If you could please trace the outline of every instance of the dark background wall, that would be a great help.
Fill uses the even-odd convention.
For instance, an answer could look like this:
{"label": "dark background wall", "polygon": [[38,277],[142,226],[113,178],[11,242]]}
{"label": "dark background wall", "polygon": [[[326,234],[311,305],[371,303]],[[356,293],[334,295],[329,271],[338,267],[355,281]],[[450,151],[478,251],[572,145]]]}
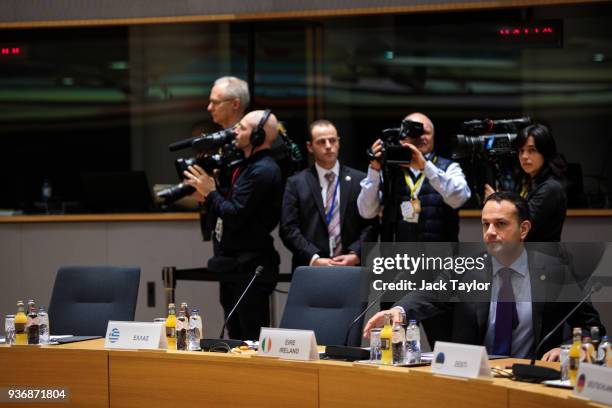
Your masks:
{"label": "dark background wall", "polygon": [[0,5],[0,21],[8,23],[67,21],[76,24],[104,24],[103,20],[122,19],[171,18],[183,17],[232,20],[238,18],[253,18],[260,14],[290,13],[294,15],[308,15],[393,13],[411,11],[440,11],[456,9],[468,9],[523,6],[528,5],[544,5],[589,2],[593,1],[543,0],[507,0],[501,1],[479,0],[315,0],[308,1],[300,0],[260,0],[256,1],[234,0],[219,1],[183,0],[168,1],[162,0],[132,0],[128,1],[116,0],[56,0],[51,2],[42,0],[4,0]]}

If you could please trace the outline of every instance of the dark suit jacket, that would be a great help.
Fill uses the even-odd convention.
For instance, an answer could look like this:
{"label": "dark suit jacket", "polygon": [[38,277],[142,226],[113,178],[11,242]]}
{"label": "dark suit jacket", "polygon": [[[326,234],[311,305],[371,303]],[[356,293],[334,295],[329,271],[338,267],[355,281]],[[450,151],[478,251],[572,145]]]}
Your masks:
{"label": "dark suit jacket", "polygon": [[[408,317],[420,321],[444,315],[449,323],[449,336],[445,340],[467,344],[484,345],[487,331],[491,292],[488,292],[480,297],[469,294],[463,294],[415,291],[408,294],[394,305],[404,307]],[[528,262],[531,287],[533,329],[534,339],[533,348],[555,327],[576,304],[580,297],[576,292],[579,288],[570,284],[573,280],[571,270],[558,258],[537,252],[528,252]],[[601,333],[605,332],[600,320],[599,315],[590,302],[585,302],[568,320],[569,327],[582,327],[584,331],[592,326],[599,326]],[[480,271],[471,271],[461,275],[453,274],[441,274],[442,280],[457,279],[461,281],[470,281],[474,279],[480,282],[492,282],[491,265],[489,261],[487,267]],[[563,328],[560,328],[543,344],[538,353],[538,359],[547,351],[563,343]],[[458,295],[457,301],[449,301],[450,296]],[[568,288],[573,289],[573,296],[568,296]],[[572,301],[560,302],[568,299]]]}
{"label": "dark suit jacket", "polygon": [[[321,192],[321,188],[315,165],[289,178],[286,185],[283,199],[280,226],[280,237],[287,248],[293,253],[292,270],[299,266],[308,266],[314,254],[324,257],[329,257],[329,236],[325,219],[324,205]],[[361,245],[363,241],[376,241],[378,232],[376,219],[372,220],[365,220],[359,214],[357,206],[357,198],[361,189],[360,182],[366,176],[363,172],[341,165],[339,173],[340,183],[340,215],[341,237],[343,253],[355,252],[361,257]]]}

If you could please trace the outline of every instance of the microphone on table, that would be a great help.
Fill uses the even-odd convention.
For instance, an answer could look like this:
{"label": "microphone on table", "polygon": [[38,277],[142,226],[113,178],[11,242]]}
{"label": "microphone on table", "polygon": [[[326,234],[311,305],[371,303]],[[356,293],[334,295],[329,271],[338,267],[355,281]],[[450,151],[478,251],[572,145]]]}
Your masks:
{"label": "microphone on table", "polygon": [[562,326],[577,309],[589,299],[591,295],[600,290],[603,286],[601,282],[595,282],[585,297],[537,344],[530,363],[531,364],[513,364],[512,369],[514,377],[517,381],[534,382],[541,382],[547,380],[557,380],[561,377],[559,371],[548,367],[536,366],[535,363],[538,353],[542,345]]}
{"label": "microphone on table", "polygon": [[[386,294],[389,289],[388,285],[387,288],[383,291],[371,302],[367,306],[350,324],[346,332],[344,343],[343,345],[334,345],[326,346],[325,353],[326,357],[332,359],[337,359],[349,361],[366,360],[370,358],[370,351],[360,347],[348,346],[349,337],[352,329],[374,305],[378,303],[382,297]],[[404,275],[405,271],[403,271],[394,279],[393,284],[397,283],[400,279]]]}
{"label": "microphone on table", "polygon": [[[250,281],[233,307],[224,322],[219,335],[219,338],[215,339],[203,339],[200,341],[202,349],[206,351],[220,351],[229,352],[234,347],[245,345],[244,341],[235,339],[223,339],[224,335],[224,331],[228,322],[257,277],[260,276],[264,268],[260,264],[256,269],[254,274]],[[217,349],[220,345],[221,349]]]}

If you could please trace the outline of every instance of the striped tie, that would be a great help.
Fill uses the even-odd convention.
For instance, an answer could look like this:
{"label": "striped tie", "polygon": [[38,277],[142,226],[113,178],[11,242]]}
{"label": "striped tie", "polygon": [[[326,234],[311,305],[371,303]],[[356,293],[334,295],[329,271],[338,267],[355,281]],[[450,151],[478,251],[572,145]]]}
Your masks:
{"label": "striped tie", "polygon": [[[333,242],[331,250],[334,257],[340,255],[342,251],[341,245],[340,228],[339,206],[337,202],[334,206],[332,215],[328,227],[328,232],[331,242]],[[326,214],[328,214],[334,200],[335,186],[334,184],[336,176],[334,172],[329,172],[324,175],[328,182],[325,207]]]}

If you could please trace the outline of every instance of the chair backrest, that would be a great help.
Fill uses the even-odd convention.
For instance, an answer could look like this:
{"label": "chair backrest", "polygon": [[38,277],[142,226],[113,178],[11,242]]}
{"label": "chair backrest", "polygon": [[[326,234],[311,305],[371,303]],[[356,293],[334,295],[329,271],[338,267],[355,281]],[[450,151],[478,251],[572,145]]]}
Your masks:
{"label": "chair backrest", "polygon": [[105,336],[108,320],[133,321],[135,312],[140,278],[140,267],[86,266],[70,266],[60,268],[57,274],[49,307],[50,329],[53,334],[91,335]]}
{"label": "chair backrest", "polygon": [[[566,260],[573,269],[575,277],[578,281],[583,283],[590,279],[593,274],[597,269],[600,263],[606,248],[606,244],[603,242],[564,242],[560,247],[561,254],[567,258]],[[565,251],[568,255],[564,255],[562,251]]]}
{"label": "chair backrest", "polygon": [[[280,328],[309,329],[314,331],[318,344],[333,345],[342,345],[351,322],[364,309],[367,302],[367,285],[369,281],[369,276],[363,268],[357,267],[298,267],[294,272],[287,301],[281,321]],[[357,346],[361,345],[362,318],[351,330],[348,345]]]}

